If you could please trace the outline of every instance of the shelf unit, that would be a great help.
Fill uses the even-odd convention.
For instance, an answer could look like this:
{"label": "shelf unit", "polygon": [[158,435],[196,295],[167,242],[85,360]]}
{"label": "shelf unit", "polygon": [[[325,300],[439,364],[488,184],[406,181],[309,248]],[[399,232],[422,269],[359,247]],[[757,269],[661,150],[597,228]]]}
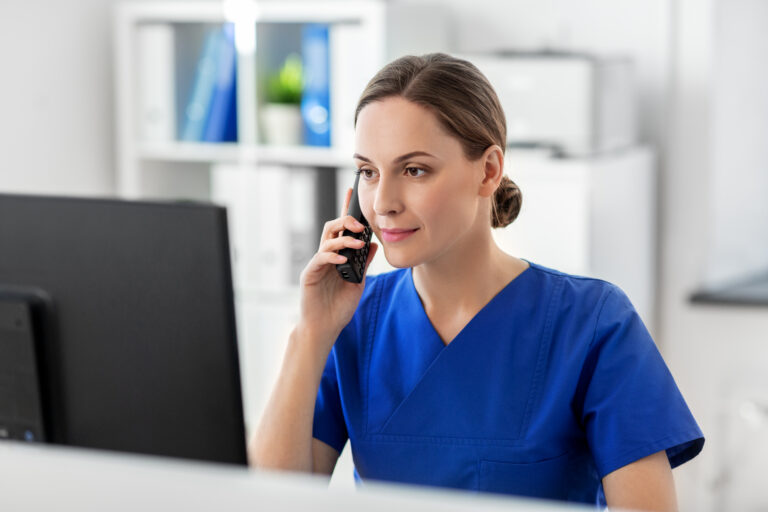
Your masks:
{"label": "shelf unit", "polygon": [[[262,1],[236,0],[229,1],[127,2],[118,4],[114,13],[114,57],[117,193],[123,198],[214,201],[228,207],[234,263],[235,291],[246,419],[249,428],[260,415],[277,374],[289,329],[296,319],[299,299],[297,285],[289,283],[265,284],[259,280],[286,272],[285,259],[291,259],[289,271],[296,277],[308,252],[296,251],[292,244],[299,238],[305,247],[308,236],[315,249],[324,222],[339,215],[343,190],[352,183],[354,127],[352,118],[358,97],[369,79],[388,61],[402,55],[450,50],[447,11],[427,4],[415,5],[378,0],[268,0]],[[236,49],[238,142],[234,143],[199,143],[170,140],[143,140],[140,128],[140,65],[139,31],[147,25],[173,26],[174,37],[224,23],[233,23]],[[263,99],[260,82],[264,62],[276,59],[268,52],[281,50],[268,39],[276,35],[283,40],[305,23],[321,23],[329,25],[331,147],[271,146],[261,141],[258,118]],[[296,202],[294,211],[303,211],[313,218],[302,220],[303,230],[296,236],[276,225],[291,216],[282,203],[288,191]],[[313,224],[307,233],[306,222]]]}
{"label": "shelf unit", "polygon": [[145,142],[140,144],[137,150],[138,157],[141,161],[182,162],[213,164],[220,163],[234,163],[257,166],[262,165],[283,165],[287,167],[304,167],[342,168],[350,166],[350,155],[333,148],[302,146],[284,146],[250,145],[235,143],[223,143],[217,144],[181,142],[160,143],[154,142]]}
{"label": "shelf unit", "polygon": [[[125,198],[214,200],[230,207],[232,213],[253,214],[216,188],[235,190],[236,186],[222,184],[227,176],[239,175],[230,171],[235,166],[257,174],[266,168],[280,167],[289,172],[313,171],[312,226],[313,236],[318,240],[325,221],[338,215],[344,190],[351,182],[352,160],[354,134],[353,119],[356,102],[366,83],[387,61],[403,54],[450,50],[448,42],[448,21],[445,11],[426,4],[412,5],[376,0],[331,0],[320,3],[309,0],[229,0],[221,2],[126,2],[117,5],[114,21],[117,181],[118,194]],[[173,140],[143,140],[140,124],[140,83],[142,69],[139,32],[142,28],[158,24],[172,27],[176,51],[182,48],[184,54],[193,53],[188,47],[201,46],[203,29],[225,24],[234,24],[237,73],[236,83],[238,140],[234,143],[202,143]],[[259,127],[259,112],[265,101],[261,78],[291,51],[301,50],[300,27],[307,23],[328,24],[329,31],[331,147],[273,146],[262,143]],[[254,246],[234,236],[233,246]],[[251,283],[239,283],[242,289],[259,285]],[[181,108],[183,98],[176,98],[175,109]],[[182,80],[176,65],[174,81]],[[183,91],[176,82],[176,94],[181,97]],[[174,65],[183,58],[173,53]],[[238,193],[240,202],[249,199]],[[277,196],[265,200],[277,202]]]}
{"label": "shelf unit", "polygon": [[[447,21],[439,10],[426,5],[411,6],[377,0],[331,0],[321,3],[304,0],[270,1],[234,1],[220,2],[128,2],[117,5],[114,22],[117,176],[119,195],[128,198],[169,195],[164,191],[154,191],[144,169],[144,162],[192,163],[209,164],[238,162],[244,165],[272,164],[332,168],[351,165],[351,147],[353,131],[351,115],[357,98],[368,79],[390,59],[405,53],[423,53],[447,49]],[[238,143],[232,144],[147,143],[139,139],[137,113],[138,109],[137,78],[140,68],[137,62],[137,29],[146,24],[219,24],[234,23],[237,54]],[[259,137],[258,62],[257,31],[267,25],[296,25],[306,23],[322,23],[331,26],[331,89],[332,147],[328,148],[278,148],[261,145]],[[425,20],[418,32],[406,29]],[[401,30],[393,37],[395,27]]]}

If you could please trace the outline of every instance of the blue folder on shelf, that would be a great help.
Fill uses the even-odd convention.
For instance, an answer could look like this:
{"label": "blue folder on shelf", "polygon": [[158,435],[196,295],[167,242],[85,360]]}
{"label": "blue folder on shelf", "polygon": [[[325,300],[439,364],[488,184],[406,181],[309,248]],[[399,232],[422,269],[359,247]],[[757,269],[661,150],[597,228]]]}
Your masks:
{"label": "blue folder on shelf", "polygon": [[308,24],[303,27],[302,38],[302,45],[303,67],[305,74],[305,80],[302,98],[301,109],[304,126],[304,137],[306,145],[317,146],[331,146],[330,120],[330,107],[329,30],[328,25],[318,24]]}
{"label": "blue folder on shelf", "polygon": [[226,24],[220,29],[211,31],[206,38],[200,58],[197,65],[191,94],[185,109],[184,122],[180,136],[183,141],[199,142],[203,141],[212,142],[237,141],[236,94],[236,53],[234,43],[234,32],[232,24]]}
{"label": "blue folder on shelf", "polygon": [[237,56],[234,39],[234,24],[226,24],[221,30],[219,40],[219,48],[217,58],[217,71],[215,84],[209,108],[203,136],[203,140],[207,142],[237,142],[237,111],[236,64]]}

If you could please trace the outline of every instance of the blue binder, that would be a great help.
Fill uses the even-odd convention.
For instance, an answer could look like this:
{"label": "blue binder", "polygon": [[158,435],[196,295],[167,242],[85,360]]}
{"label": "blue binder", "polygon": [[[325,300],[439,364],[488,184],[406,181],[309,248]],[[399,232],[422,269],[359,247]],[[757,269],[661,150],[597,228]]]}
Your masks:
{"label": "blue binder", "polygon": [[217,66],[216,78],[204,130],[203,140],[207,142],[237,142],[237,109],[236,66],[237,56],[234,39],[234,25],[230,23],[224,25],[220,32],[218,40],[218,48],[216,60]]}
{"label": "blue binder", "polygon": [[197,65],[191,94],[184,112],[184,121],[180,137],[184,141],[198,142],[202,140],[209,109],[209,105],[216,83],[216,73],[217,69],[216,60],[220,35],[220,31],[216,30],[209,33],[205,41],[203,51]]}
{"label": "blue binder", "polygon": [[306,145],[317,146],[331,146],[330,111],[329,29],[327,25],[317,24],[308,24],[303,27],[302,34],[302,55],[305,80],[302,98],[301,109],[304,126],[304,137]]}

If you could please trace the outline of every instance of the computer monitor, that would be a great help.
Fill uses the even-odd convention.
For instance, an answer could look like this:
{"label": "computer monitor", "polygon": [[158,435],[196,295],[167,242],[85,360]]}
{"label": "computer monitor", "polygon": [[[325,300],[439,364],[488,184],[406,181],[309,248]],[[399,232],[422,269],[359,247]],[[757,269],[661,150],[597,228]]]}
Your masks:
{"label": "computer monitor", "polygon": [[24,435],[28,440],[42,438],[58,444],[246,465],[246,448],[226,210],[213,205],[192,203],[139,202],[110,199],[65,198],[0,194],[0,348],[5,364],[0,363],[0,436],[15,437],[10,430],[27,421]]}

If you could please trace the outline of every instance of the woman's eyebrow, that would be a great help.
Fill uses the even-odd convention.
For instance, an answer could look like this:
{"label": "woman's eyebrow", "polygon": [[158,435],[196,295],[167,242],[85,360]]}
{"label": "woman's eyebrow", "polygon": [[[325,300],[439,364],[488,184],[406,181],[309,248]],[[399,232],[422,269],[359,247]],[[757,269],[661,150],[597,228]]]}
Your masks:
{"label": "woman's eyebrow", "polygon": [[[394,159],[392,162],[396,164],[409,159],[416,156],[426,156],[434,158],[438,158],[433,155],[427,152],[423,151],[413,151],[400,156]],[[373,163],[370,159],[366,157],[356,153],[352,156],[355,159],[361,160],[369,163]]]}

